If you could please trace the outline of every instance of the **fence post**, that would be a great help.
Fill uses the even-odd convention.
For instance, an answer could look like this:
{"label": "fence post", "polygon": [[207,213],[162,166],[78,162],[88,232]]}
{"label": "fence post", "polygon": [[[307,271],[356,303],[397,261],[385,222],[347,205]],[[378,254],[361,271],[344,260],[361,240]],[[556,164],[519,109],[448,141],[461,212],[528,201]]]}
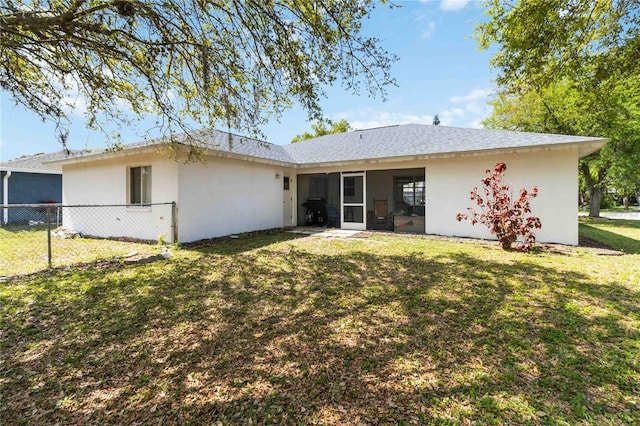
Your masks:
{"label": "fence post", "polygon": [[52,268],[52,260],[51,239],[51,208],[52,207],[48,206],[46,207],[47,211],[47,239],[48,261],[48,268]]}
{"label": "fence post", "polygon": [[177,243],[178,238],[177,229],[177,220],[176,216],[177,210],[175,201],[174,200],[171,204],[171,223],[172,239],[172,243]]}

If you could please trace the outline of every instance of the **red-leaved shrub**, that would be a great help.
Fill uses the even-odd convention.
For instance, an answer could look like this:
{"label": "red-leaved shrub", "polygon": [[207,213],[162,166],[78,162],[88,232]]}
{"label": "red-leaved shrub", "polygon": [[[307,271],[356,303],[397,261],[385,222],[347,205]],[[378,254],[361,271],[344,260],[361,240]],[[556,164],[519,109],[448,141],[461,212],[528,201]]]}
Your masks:
{"label": "red-leaved shrub", "polygon": [[538,195],[538,188],[534,186],[531,192],[521,188],[519,196],[514,202],[510,195],[511,187],[503,182],[504,174],[507,168],[505,163],[497,162],[493,171],[487,168],[486,173],[490,175],[482,180],[484,187],[484,197],[478,194],[478,187],[472,189],[470,197],[480,208],[480,212],[468,207],[469,214],[458,213],[456,217],[458,221],[467,220],[473,225],[479,222],[486,225],[491,233],[496,236],[503,249],[510,249],[513,243],[517,240],[518,236],[522,236],[522,243],[515,248],[524,251],[529,251],[535,242],[535,234],[532,229],[538,229],[542,226],[539,218],[527,215],[531,213],[530,200]]}

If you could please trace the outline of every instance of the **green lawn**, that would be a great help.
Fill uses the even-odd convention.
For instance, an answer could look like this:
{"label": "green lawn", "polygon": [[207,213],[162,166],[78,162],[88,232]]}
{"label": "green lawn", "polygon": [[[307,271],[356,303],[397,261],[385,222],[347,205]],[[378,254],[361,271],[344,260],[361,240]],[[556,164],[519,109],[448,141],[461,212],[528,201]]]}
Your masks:
{"label": "green lawn", "polygon": [[[21,273],[33,273],[47,268],[48,261],[47,250],[47,234],[45,226],[23,226],[10,228],[0,228],[0,276],[11,275]],[[160,247],[152,245],[117,241],[86,238],[62,239],[54,237],[51,239],[52,267],[71,265],[84,262],[90,262],[117,257],[136,251],[142,254],[154,254],[160,251]]]}
{"label": "green lawn", "polygon": [[580,235],[602,243],[614,249],[623,251],[630,254],[640,254],[640,221],[636,220],[608,219],[595,219],[585,217],[580,218],[579,229]]}
{"label": "green lawn", "polygon": [[[639,210],[638,206],[639,205],[635,204],[633,205],[629,205],[629,206],[628,210],[625,210],[623,205],[617,206],[613,206],[605,209],[601,209],[600,211],[601,213],[614,212],[634,212]],[[583,210],[587,212],[590,210],[587,208]]]}
{"label": "green lawn", "polygon": [[1,360],[0,415],[4,423],[43,424],[185,424],[377,424],[386,423],[409,424],[640,424],[640,255],[600,256],[585,248],[564,250],[546,249],[530,254],[500,251],[495,245],[478,242],[459,243],[411,236],[386,236],[341,240],[330,240],[279,233],[228,240],[202,250],[179,250],[171,261],[106,269],[60,270],[13,279],[0,285]]}

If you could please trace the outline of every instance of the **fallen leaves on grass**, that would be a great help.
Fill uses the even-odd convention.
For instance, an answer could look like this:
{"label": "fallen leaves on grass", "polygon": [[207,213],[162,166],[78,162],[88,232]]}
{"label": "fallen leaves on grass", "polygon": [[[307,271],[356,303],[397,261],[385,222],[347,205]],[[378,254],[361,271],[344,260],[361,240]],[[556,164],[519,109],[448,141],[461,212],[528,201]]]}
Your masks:
{"label": "fallen leaves on grass", "polygon": [[[640,263],[637,257],[604,258],[580,251],[571,256],[545,252],[528,255],[486,249],[486,245],[395,236],[372,236],[372,240],[323,240],[278,233],[222,242],[198,251],[180,250],[172,261],[105,269],[62,270],[10,280],[0,289],[1,350],[0,417],[11,423],[121,423],[267,424],[502,423],[638,423],[638,379]],[[622,267],[626,275],[612,273]]]}

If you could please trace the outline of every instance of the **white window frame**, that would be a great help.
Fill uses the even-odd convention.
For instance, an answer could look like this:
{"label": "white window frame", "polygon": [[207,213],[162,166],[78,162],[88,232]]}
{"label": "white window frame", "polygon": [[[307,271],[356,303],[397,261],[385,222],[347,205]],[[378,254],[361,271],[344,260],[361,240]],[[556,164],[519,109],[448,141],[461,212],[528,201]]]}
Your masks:
{"label": "white window frame", "polygon": [[[149,163],[145,165],[141,165],[131,166],[127,168],[127,204],[135,209],[144,208],[150,208],[152,201],[152,167]],[[140,181],[138,190],[140,195],[140,202],[135,202],[131,199],[133,198],[132,187],[134,183],[132,174],[134,169],[140,169]],[[144,192],[145,184],[148,186],[148,192]],[[143,172],[143,169],[147,169],[147,173]]]}

